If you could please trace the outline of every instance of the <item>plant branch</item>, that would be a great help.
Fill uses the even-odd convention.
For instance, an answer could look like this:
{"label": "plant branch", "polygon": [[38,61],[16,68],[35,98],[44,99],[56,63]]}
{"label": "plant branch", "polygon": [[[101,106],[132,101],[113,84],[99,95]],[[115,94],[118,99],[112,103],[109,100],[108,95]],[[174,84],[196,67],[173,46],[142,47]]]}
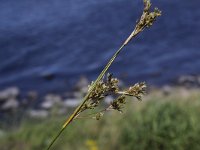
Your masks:
{"label": "plant branch", "polygon": [[[110,67],[111,65],[122,50],[130,41],[147,27],[150,27],[156,19],[157,17],[161,15],[161,11],[156,8],[155,8],[153,12],[150,12],[150,9],[151,5],[150,0],[144,0],[144,9],[140,19],[137,23],[133,31],[130,35],[121,46],[114,54],[105,67],[95,81],[90,87],[87,94],[86,95],[83,99],[82,103],[77,107],[70,117],[66,120],[61,129],[58,133],[53,139],[47,149],[48,150],[49,150],[54,143],[62,133],[69,124],[78,116],[81,111],[81,110],[84,105],[88,100],[91,94],[97,85],[102,79],[107,71]],[[130,95],[134,95],[133,90],[131,89],[132,91],[128,91]],[[127,94],[126,92],[125,94]],[[137,92],[136,94],[138,94]],[[138,98],[140,98],[139,96]]]}
{"label": "plant branch", "polygon": [[131,36],[132,38],[136,36],[139,32],[138,33],[133,35],[133,33],[131,33],[131,34],[117,51],[115,53],[107,64],[98,77],[90,89],[90,90],[84,98],[82,103],[78,106],[70,117],[66,120],[61,129],[52,141],[47,149],[48,150],[49,150],[54,143],[64,130],[73,120],[79,112],[85,103],[88,99],[91,92],[95,87],[97,83],[101,80],[111,65],[122,50],[128,43],[129,42],[131,38],[129,37]]}
{"label": "plant branch", "polygon": [[64,130],[73,120],[79,112],[85,103],[88,99],[91,92],[95,87],[98,82],[102,79],[106,72],[109,68],[115,59],[124,47],[125,45],[124,43],[115,53],[106,66],[102,71],[101,73],[96,80],[90,89],[90,90],[84,98],[83,101],[76,109],[73,113],[66,121],[63,125],[61,129],[52,141],[47,149],[48,150],[49,150],[54,143]]}

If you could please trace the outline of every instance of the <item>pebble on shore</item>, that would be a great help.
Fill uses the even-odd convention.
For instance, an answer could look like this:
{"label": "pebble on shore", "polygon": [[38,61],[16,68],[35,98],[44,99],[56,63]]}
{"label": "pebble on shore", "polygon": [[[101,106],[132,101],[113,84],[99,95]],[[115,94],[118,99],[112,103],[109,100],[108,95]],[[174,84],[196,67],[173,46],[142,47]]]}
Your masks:
{"label": "pebble on shore", "polygon": [[42,105],[40,105],[42,109],[48,109],[46,110],[50,109],[55,105],[61,105],[62,101],[62,100],[61,96],[52,94],[49,94],[45,96],[44,101],[40,104]]}
{"label": "pebble on shore", "polygon": [[[51,115],[51,110],[55,110],[52,108],[56,108],[58,112],[55,114],[64,114],[69,110],[66,108],[75,108],[81,103],[82,99],[87,92],[89,82],[87,78],[83,77],[81,77],[77,84],[75,86],[74,91],[61,94],[60,95],[51,93],[48,94],[43,97],[43,101],[40,102],[39,105],[38,109],[34,109],[32,106],[35,102],[39,101],[39,97],[41,99],[38,94],[37,91],[29,91],[24,98],[20,97],[20,89],[16,87],[12,87],[4,89],[5,90],[0,91],[0,112],[12,112],[12,110],[18,110],[22,108],[26,111],[28,109],[28,113],[30,117],[37,118],[43,118],[48,117],[50,113]],[[200,77],[198,76],[182,76],[177,80],[177,84],[175,84],[179,87],[183,87],[178,92],[186,98],[188,94],[187,89],[189,87],[200,87]],[[174,86],[164,85],[161,89],[162,94],[165,96],[169,96],[174,90]],[[113,97],[106,97],[105,99],[105,103],[108,104],[112,103]],[[23,105],[23,99],[27,104],[28,105]]]}
{"label": "pebble on shore", "polygon": [[20,90],[16,87],[11,87],[9,88],[8,88],[0,92],[0,112],[1,110],[4,111],[10,111],[18,108],[19,106],[20,105],[18,100],[17,99],[19,96]]}
{"label": "pebble on shore", "polygon": [[20,92],[18,88],[16,87],[12,87],[8,88],[2,91],[0,91],[0,101],[5,101],[11,98],[15,98],[18,97]]}

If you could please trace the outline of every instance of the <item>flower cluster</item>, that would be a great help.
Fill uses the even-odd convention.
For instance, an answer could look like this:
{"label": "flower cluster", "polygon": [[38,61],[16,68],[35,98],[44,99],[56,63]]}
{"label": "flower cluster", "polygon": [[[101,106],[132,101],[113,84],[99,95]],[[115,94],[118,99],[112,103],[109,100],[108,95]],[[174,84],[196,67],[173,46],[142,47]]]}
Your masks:
{"label": "flower cluster", "polygon": [[[87,101],[86,102],[81,109],[80,113],[88,109],[93,109],[97,107],[103,101],[106,96],[110,96],[115,97],[108,107],[107,107],[102,111],[95,113],[95,117],[91,117],[98,120],[102,117],[105,112],[109,110],[116,110],[120,112],[122,112],[122,109],[126,101],[127,96],[131,96],[135,97],[139,100],[141,100],[143,94],[144,95],[145,94],[146,86],[146,85],[144,82],[135,84],[135,85],[130,87],[126,90],[122,91],[120,91],[119,84],[118,86],[119,81],[117,78],[113,78],[113,75],[108,73],[106,78],[104,78],[99,82],[96,84],[95,88],[91,91]],[[92,90],[90,89],[94,82],[92,82],[90,86],[89,84],[89,88],[88,91]]]}
{"label": "flower cluster", "polygon": [[[119,91],[119,87],[118,84],[119,80],[117,78],[113,78],[111,73],[110,75],[108,72],[106,79],[102,79],[101,81],[96,84],[95,88],[91,91],[87,101],[82,108],[81,112],[82,111],[86,109],[92,109],[98,106],[99,104],[106,96],[114,94],[118,92]],[[90,91],[90,89],[94,83],[93,81],[90,86],[89,84],[89,88],[88,91]]]}
{"label": "flower cluster", "polygon": [[152,26],[154,21],[155,21],[157,17],[161,16],[161,12],[158,8],[154,8],[154,11],[152,12],[150,11],[151,5],[150,0],[144,0],[144,8],[143,13],[139,21],[136,26],[137,30],[140,30],[145,28],[143,27],[148,27]]}
{"label": "flower cluster", "polygon": [[143,100],[140,98],[142,98],[142,94],[143,96],[146,92],[146,84],[143,82],[139,83],[137,83],[133,86],[129,87],[129,89],[125,91],[124,90],[124,95],[134,96],[135,97],[139,100]]}
{"label": "flower cluster", "polygon": [[152,13],[150,9],[151,9],[151,4],[150,0],[144,0],[144,7],[143,12],[139,20],[140,21],[135,22],[137,23],[133,31],[130,35],[126,40],[124,43],[124,45],[127,45],[131,40],[131,39],[141,32],[147,27],[148,27],[152,26],[155,21],[157,18],[157,17],[161,16],[161,12],[158,8],[154,8],[154,10]]}
{"label": "flower cluster", "polygon": [[120,112],[122,112],[123,105],[126,103],[126,97],[123,95],[120,96],[111,103],[111,108]]}

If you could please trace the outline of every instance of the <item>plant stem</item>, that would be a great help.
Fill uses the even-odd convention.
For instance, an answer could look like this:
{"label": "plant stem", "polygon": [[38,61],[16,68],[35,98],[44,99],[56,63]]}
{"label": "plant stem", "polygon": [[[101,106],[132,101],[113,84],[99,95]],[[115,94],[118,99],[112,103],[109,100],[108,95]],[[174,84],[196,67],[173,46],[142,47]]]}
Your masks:
{"label": "plant stem", "polygon": [[121,46],[114,54],[107,64],[98,77],[92,85],[90,89],[86,95],[83,99],[83,102],[78,106],[70,117],[66,120],[61,129],[51,142],[47,149],[45,150],[49,150],[54,143],[58,138],[64,130],[73,120],[77,115],[81,109],[88,99],[91,92],[92,91],[93,91],[97,84],[103,77],[111,65],[119,54],[124,47],[128,44],[130,40],[138,34],[139,33],[135,33],[135,30],[134,30]]}
{"label": "plant stem", "polygon": [[161,15],[161,11],[156,8],[155,8],[153,12],[150,12],[150,9],[151,5],[150,0],[144,0],[144,9],[141,17],[139,21],[137,21],[137,23],[133,31],[121,46],[114,54],[107,64],[98,77],[95,81],[91,86],[88,92],[84,98],[83,99],[82,103],[78,106],[70,117],[66,120],[61,129],[55,137],[51,142],[47,149],[48,150],[49,150],[54,143],[58,138],[67,126],[78,116],[81,111],[81,109],[87,101],[91,93],[95,88],[96,86],[103,77],[109,68],[121,51],[132,39],[146,28],[152,26],[153,22],[155,21],[157,17]]}
{"label": "plant stem", "polygon": [[94,113],[88,114],[85,116],[78,117],[78,116],[73,119],[77,119],[88,118],[92,118],[90,116],[96,115],[98,113],[105,113],[106,111],[113,110],[113,108],[112,110],[110,105],[109,107],[108,107],[104,109]]}

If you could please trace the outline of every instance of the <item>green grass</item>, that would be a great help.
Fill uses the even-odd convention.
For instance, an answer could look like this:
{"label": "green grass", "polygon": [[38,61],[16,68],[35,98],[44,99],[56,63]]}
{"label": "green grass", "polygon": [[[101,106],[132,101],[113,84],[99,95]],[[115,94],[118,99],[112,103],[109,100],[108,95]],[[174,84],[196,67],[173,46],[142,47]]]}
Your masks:
{"label": "green grass", "polygon": [[[76,121],[69,126],[52,148],[56,150],[114,150],[112,149],[121,150],[140,150],[149,149],[156,150],[160,149],[165,150],[180,150],[189,149],[196,150],[200,149],[200,92],[192,92],[188,95],[181,96],[179,92],[175,91],[171,96],[165,97],[158,92],[152,92],[143,102],[134,101],[127,104],[128,108],[122,115],[117,112],[113,112],[105,115],[102,120],[99,121],[87,119],[81,119]],[[24,120],[19,129],[11,131],[7,131],[6,135],[2,136],[0,139],[0,150],[42,150],[46,148],[53,137],[58,131],[66,117],[52,117],[45,120]]]}

